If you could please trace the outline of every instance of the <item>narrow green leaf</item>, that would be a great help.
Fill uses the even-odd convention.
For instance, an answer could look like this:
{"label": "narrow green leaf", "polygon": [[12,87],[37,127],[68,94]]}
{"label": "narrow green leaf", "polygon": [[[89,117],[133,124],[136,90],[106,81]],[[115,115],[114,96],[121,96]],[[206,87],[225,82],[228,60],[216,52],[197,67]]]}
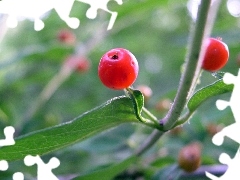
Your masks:
{"label": "narrow green leaf", "polygon": [[[144,97],[140,90],[134,90],[130,88],[128,88],[126,89],[127,93],[132,101],[134,109],[135,114],[138,120],[146,125],[157,129],[162,130],[162,126],[160,126],[158,120],[145,108],[144,107]],[[151,119],[148,119],[144,117],[141,115],[142,111]]]}
{"label": "narrow green leaf", "polygon": [[101,170],[97,171],[81,176],[75,178],[72,180],[112,180],[115,176],[119,174],[126,169],[132,164],[136,161],[137,157],[136,156],[132,156],[119,163],[108,167]]}
{"label": "narrow green leaf", "polygon": [[169,166],[161,169],[154,175],[152,179],[155,180],[166,180],[164,179],[178,180],[180,177],[182,173],[182,171],[178,166],[177,164],[173,164]]}
{"label": "narrow green leaf", "polygon": [[136,117],[134,113],[132,102],[129,97],[122,96],[110,100],[104,104],[96,108],[91,111],[85,113],[74,120],[63,124],[31,133],[23,136],[16,139],[16,144],[12,146],[5,146],[0,149],[0,158],[9,161],[23,159],[27,155],[42,155],[59,149],[70,145],[76,143],[96,134],[97,133],[123,123],[135,122],[139,122]]}
{"label": "narrow green leaf", "polygon": [[141,117],[141,114],[144,103],[144,98],[142,93],[140,92],[142,91],[136,90],[129,90],[129,94],[133,103],[134,109],[137,117]]}
{"label": "narrow green leaf", "polygon": [[223,94],[229,92],[233,90],[233,86],[232,84],[230,85],[225,84],[222,79],[221,79],[199,90],[192,96],[188,102],[187,106],[190,112],[194,112],[201,104],[209,98],[218,95]]}

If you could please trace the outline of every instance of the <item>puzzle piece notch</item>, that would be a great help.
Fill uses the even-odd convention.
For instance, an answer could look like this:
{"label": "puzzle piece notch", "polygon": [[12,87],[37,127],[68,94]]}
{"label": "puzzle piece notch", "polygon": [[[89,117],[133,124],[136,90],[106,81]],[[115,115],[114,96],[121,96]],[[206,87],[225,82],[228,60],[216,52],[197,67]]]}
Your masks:
{"label": "puzzle piece notch", "polygon": [[6,171],[8,168],[8,162],[4,160],[1,160],[0,163],[0,171]]}
{"label": "puzzle piece notch", "polygon": [[13,180],[24,180],[24,176],[23,173],[19,172],[17,172],[13,174]]}
{"label": "puzzle piece notch", "polygon": [[3,146],[8,146],[13,145],[15,144],[14,137],[13,139],[14,135],[15,130],[14,127],[10,126],[8,126],[4,128],[4,131],[5,139],[1,139],[0,142],[0,147]]}
{"label": "puzzle piece notch", "polygon": [[223,78],[224,83],[229,84],[234,84],[234,86],[232,94],[230,98],[230,101],[218,100],[216,101],[216,105],[219,110],[223,110],[227,107],[229,106],[231,108],[235,121],[236,122],[224,128],[212,138],[213,143],[219,146],[223,143],[225,135],[226,136],[230,138],[240,144],[240,137],[239,133],[240,125],[240,113],[239,109],[240,97],[239,91],[240,93],[240,70],[239,68],[238,76],[235,76],[229,73],[225,73],[225,74]]}
{"label": "puzzle piece notch", "polygon": [[240,123],[240,113],[239,109],[240,95],[239,96],[240,88],[240,70],[239,68],[238,76],[235,76],[229,73],[225,73],[223,77],[223,80],[225,84],[234,84],[234,86],[231,97],[229,102],[224,101],[220,100],[217,101],[216,104],[220,111],[224,109],[229,105],[233,113],[235,120],[235,121]]}
{"label": "puzzle piece notch", "polygon": [[18,17],[23,17],[34,21],[34,29],[37,31],[42,30],[44,27],[44,22],[41,20],[44,15],[48,12],[53,9],[55,9],[61,19],[67,23],[71,28],[75,29],[79,26],[80,22],[77,18],[70,18],[69,15],[73,5],[74,1],[75,0],[34,0],[36,1],[28,0],[20,0],[22,1],[14,0],[2,0],[4,1],[0,1],[0,13],[7,14],[9,15],[7,22],[8,27],[13,28],[17,27],[18,21]]}
{"label": "puzzle piece notch", "polygon": [[[240,92],[240,70],[239,68],[238,76],[235,76],[229,73],[226,73],[223,78],[224,83],[229,84],[234,84],[234,88],[229,102],[221,100],[216,101],[216,105],[219,110],[224,110],[229,105],[231,109],[235,119],[235,123],[232,124],[228,126],[223,129],[212,138],[213,143],[219,146],[223,144],[224,138],[226,136],[239,143],[240,145],[240,136],[239,132],[240,126],[240,113],[239,109],[240,97],[239,90]],[[219,158],[219,161],[223,164],[229,165],[227,171],[221,177],[217,177],[210,173],[206,172],[206,176],[211,179],[214,180],[225,180],[232,179],[233,175],[235,177],[240,177],[239,164],[240,166],[240,148],[239,148],[234,158],[232,160],[229,155],[225,153],[222,153]]]}
{"label": "puzzle piece notch", "polygon": [[[91,7],[87,10],[86,15],[89,19],[94,19],[96,18],[98,9],[101,9],[111,14],[111,16],[107,29],[108,30],[112,29],[113,26],[116,20],[118,13],[116,12],[110,11],[107,6],[107,5],[110,0],[103,0],[99,1],[93,0],[78,0],[76,1],[82,2],[86,4],[89,4],[90,6]],[[123,3],[123,1],[121,0],[113,0],[115,1],[120,5],[124,4]]]}
{"label": "puzzle piece notch", "polygon": [[37,179],[40,180],[47,180],[45,179],[52,180],[58,180],[58,178],[52,173],[52,169],[58,168],[57,167],[60,165],[60,161],[56,158],[55,157],[51,158],[47,164],[44,163],[40,157],[41,156],[33,156],[29,155],[25,157],[24,160],[25,165],[30,166],[37,164]]}
{"label": "puzzle piece notch", "polygon": [[[13,28],[17,26],[18,22],[17,17],[24,17],[29,19],[34,20],[34,28],[37,32],[44,28],[44,23],[41,19],[46,13],[53,9],[55,9],[61,19],[66,22],[68,26],[74,29],[78,28],[80,24],[80,20],[73,17],[69,17],[69,15],[75,0],[34,0],[36,1],[28,0],[24,0],[20,1],[16,0],[4,0],[0,2],[0,13],[6,14],[10,15],[7,21],[8,27]],[[111,30],[113,26],[117,17],[118,12],[110,11],[107,6],[107,5],[110,0],[103,0],[99,1],[93,0],[77,0],[90,5],[90,8],[87,10],[86,15],[90,20],[96,18],[98,9],[101,9],[111,14],[111,17],[108,26],[107,30]],[[123,4],[123,0],[115,0],[119,5]]]}
{"label": "puzzle piece notch", "polygon": [[217,177],[214,175],[208,172],[205,172],[206,176],[212,180],[228,180],[233,178],[231,177],[240,177],[239,165],[240,163],[240,150],[239,148],[234,158],[232,160],[229,155],[225,153],[222,153],[219,158],[219,161],[223,164],[229,165],[227,170],[221,177]]}
{"label": "puzzle piece notch", "polygon": [[230,103],[227,101],[221,100],[217,100],[216,102],[216,106],[219,110],[223,110],[227,108],[229,105],[230,107]]}

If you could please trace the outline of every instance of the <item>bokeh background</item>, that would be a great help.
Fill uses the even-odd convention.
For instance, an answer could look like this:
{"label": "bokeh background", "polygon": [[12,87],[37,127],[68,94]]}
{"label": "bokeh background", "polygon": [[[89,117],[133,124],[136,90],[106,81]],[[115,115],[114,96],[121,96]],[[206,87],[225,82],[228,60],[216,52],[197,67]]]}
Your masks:
{"label": "bokeh background", "polygon": [[[138,59],[140,71],[134,87],[142,85],[150,87],[152,91],[151,97],[146,100],[146,107],[159,118],[164,117],[171,102],[174,98],[178,86],[182,68],[186,54],[190,30],[195,18],[197,1],[191,0],[164,0],[160,1],[150,0],[124,0],[121,6],[111,0],[108,5],[110,10],[118,12],[118,16],[112,30],[107,31],[107,27],[110,17],[109,13],[99,10],[96,19],[92,20],[88,19],[85,14],[90,5],[75,1],[70,16],[79,18],[81,23],[78,29],[71,29],[58,16],[54,10],[42,17],[46,27],[40,31],[34,31],[32,20],[20,20],[17,28],[11,29],[6,27],[6,15],[0,15],[0,130],[9,125],[16,128],[16,136],[22,135],[37,130],[53,126],[73,119],[83,113],[88,111],[114,97],[124,95],[124,91],[113,91],[103,86],[99,80],[97,71],[99,60],[104,53],[113,48],[122,47],[130,50]],[[226,139],[221,147],[215,146],[211,140],[213,134],[223,127],[233,123],[234,119],[229,107],[223,111],[219,111],[214,104],[217,99],[229,99],[232,94],[228,93],[223,95],[212,98],[201,105],[189,122],[171,133],[167,133],[152,149],[142,156],[138,163],[131,167],[132,177],[128,179],[149,179],[162,168],[166,169],[177,162],[177,156],[180,149],[187,144],[196,140],[203,144],[202,155],[202,165],[210,165],[219,164],[218,157],[222,152],[226,152],[233,158],[239,145],[230,139]],[[43,157],[46,163],[51,157],[55,156],[61,161],[61,165],[52,171],[57,175],[69,180],[69,177],[115,163],[127,157],[148,137],[152,129],[140,125],[126,124],[102,133],[85,141],[49,154]],[[222,2],[213,28],[212,37],[220,37],[228,45],[230,53],[229,63],[221,70],[236,75],[240,66],[240,0],[228,0]],[[6,172],[0,172],[5,179],[10,179],[13,172],[20,171],[24,173],[26,178],[31,179],[36,176],[36,166],[27,167],[20,161],[10,163],[10,169]],[[79,61],[87,61],[88,68],[69,72],[68,69],[73,66],[66,63],[69,57],[74,57]],[[217,80],[208,72],[203,72],[198,88],[203,87]],[[66,41],[58,36],[65,31],[70,41]],[[49,88],[50,92],[42,91]],[[47,99],[42,98],[47,94]],[[0,136],[3,137],[2,130]]]}

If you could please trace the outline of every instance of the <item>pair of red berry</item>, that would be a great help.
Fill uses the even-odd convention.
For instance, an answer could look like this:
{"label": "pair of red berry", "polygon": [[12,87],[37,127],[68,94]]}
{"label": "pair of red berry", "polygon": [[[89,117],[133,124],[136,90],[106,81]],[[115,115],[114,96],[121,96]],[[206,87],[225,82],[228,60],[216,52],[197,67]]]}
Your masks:
{"label": "pair of red berry", "polygon": [[[98,74],[103,84],[109,88],[118,90],[126,88],[133,84],[137,77],[139,68],[138,63],[134,55],[129,51],[125,49],[121,48],[117,48],[109,51],[103,55],[100,61],[98,68]],[[218,39],[210,38],[205,41],[204,45],[206,46],[206,50],[204,58],[202,64],[202,69],[213,72],[218,70],[225,66],[228,60],[229,54],[228,46],[225,43]]]}

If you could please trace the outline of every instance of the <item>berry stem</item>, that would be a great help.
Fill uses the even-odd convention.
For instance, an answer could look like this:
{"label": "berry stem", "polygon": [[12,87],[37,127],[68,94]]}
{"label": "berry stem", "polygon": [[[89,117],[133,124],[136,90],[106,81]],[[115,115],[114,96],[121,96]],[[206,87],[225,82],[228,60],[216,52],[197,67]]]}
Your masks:
{"label": "berry stem", "polygon": [[206,24],[207,20],[207,17],[211,1],[206,1],[202,0],[200,5],[199,7],[197,20],[195,26],[193,33],[190,39],[189,48],[189,52],[186,57],[186,65],[183,73],[181,77],[179,87],[175,98],[173,104],[170,109],[166,116],[161,120],[161,124],[162,124],[165,130],[170,130],[174,125],[178,119],[182,112],[186,103],[189,91],[192,87],[192,84],[196,84],[194,82],[199,73],[201,66],[198,66],[198,61],[200,56],[200,52],[202,44],[204,37],[204,28]]}
{"label": "berry stem", "polygon": [[173,127],[173,128],[185,123],[186,122],[190,119],[194,112],[187,111],[186,114],[185,114],[181,117],[179,119],[175,124]]}
{"label": "berry stem", "polygon": [[[133,89],[129,88],[124,89],[124,90],[127,96],[132,100],[134,108],[135,114],[138,120],[144,124],[155,129],[157,129],[162,130],[157,118],[143,106],[144,104],[143,101],[141,101],[143,104],[139,103]],[[147,117],[148,115],[148,118],[143,117],[141,114],[143,112]]]}
{"label": "berry stem", "polygon": [[144,114],[150,118],[150,119],[158,124],[158,119],[149,111],[144,107],[142,107],[142,110]]}
{"label": "berry stem", "polygon": [[[174,127],[182,112],[184,108],[187,101],[188,94],[191,89],[192,93],[197,83],[196,82],[199,77],[201,69],[201,61],[198,60],[203,56],[204,51],[200,51],[203,39],[207,38],[209,35],[213,26],[217,11],[221,1],[217,1],[213,2],[212,8],[210,8],[211,1],[202,0],[200,4],[196,21],[195,25],[192,28],[192,32],[191,37],[189,42],[189,46],[186,58],[186,65],[180,81],[179,87],[174,101],[172,106],[166,116],[160,122],[164,130],[168,130]],[[154,130],[150,136],[146,140],[136,151],[136,155],[140,155],[149,149],[164,133],[164,132],[158,130]]]}

